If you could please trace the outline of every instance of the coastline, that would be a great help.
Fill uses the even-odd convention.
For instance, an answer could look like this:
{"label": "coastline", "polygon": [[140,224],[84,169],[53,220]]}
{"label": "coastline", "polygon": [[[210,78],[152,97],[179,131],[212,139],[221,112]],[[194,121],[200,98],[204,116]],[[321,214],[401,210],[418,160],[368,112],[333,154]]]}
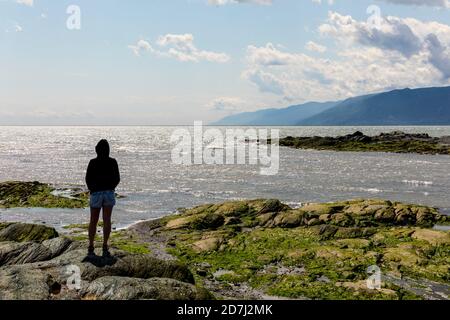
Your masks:
{"label": "coastline", "polygon": [[[46,296],[45,284],[41,284],[40,299],[117,299],[145,297],[160,299],[177,298],[169,294],[168,288],[182,288],[183,296],[196,299],[214,298],[219,299],[380,299],[450,299],[449,263],[450,249],[450,232],[433,229],[436,224],[450,226],[450,216],[441,215],[436,208],[388,201],[366,199],[325,203],[305,204],[298,208],[292,208],[278,200],[261,199],[255,200],[230,201],[184,209],[163,218],[137,222],[124,229],[112,231],[111,246],[117,259],[108,266],[102,261],[84,261],[87,243],[86,224],[77,224],[65,227],[65,232],[57,234],[53,228],[19,223],[0,223],[0,274],[5,273],[0,284],[5,296],[15,288],[15,281],[27,281],[29,272],[48,277],[47,269],[62,271],[61,261],[69,261],[84,270],[90,270],[95,276],[84,278],[82,291],[72,292],[63,286],[64,279],[55,279],[60,289]],[[368,289],[366,283],[369,266],[379,266],[381,273],[381,287],[376,290]],[[16,235],[19,229],[42,229],[53,237],[42,239]],[[178,273],[148,273],[148,266],[167,265],[172,271],[182,268],[184,276],[179,278]],[[19,268],[25,273],[14,279],[5,275],[19,267],[15,261],[26,263]],[[14,291],[14,297],[28,299],[28,291]],[[108,296],[110,288],[119,285],[124,288]],[[30,247],[36,252],[30,260]],[[125,278],[122,269],[130,270]],[[142,284],[136,289],[137,282]]]}
{"label": "coastline", "polygon": [[[72,224],[82,224],[88,221],[89,213],[89,209],[87,205],[88,199],[88,194],[82,186],[78,185],[73,185],[67,186],[63,184],[59,184],[55,185],[47,183],[20,181],[8,181],[4,182],[0,182],[0,222],[24,222],[42,224],[54,227],[60,232],[65,230],[65,226]],[[125,229],[137,223],[153,220],[172,215],[178,208],[189,207],[200,205],[209,201],[205,200],[162,210],[159,210],[158,214],[152,214],[151,217],[144,217],[140,215],[136,217],[130,212],[129,205],[125,208],[117,206],[114,211],[114,216],[117,216],[115,223],[117,230]],[[420,202],[412,200],[405,200],[400,197],[386,197],[371,193],[368,195],[357,195],[353,197],[337,197],[306,201],[303,199],[289,199],[277,198],[294,208],[312,203],[320,202],[323,203],[337,201],[344,201],[347,199],[370,198],[379,198],[393,201],[408,202],[426,206],[434,206],[433,201]],[[28,203],[27,197],[33,196],[33,192],[30,194],[21,195],[21,188],[33,188],[35,187],[38,201]],[[213,201],[213,203],[219,203],[223,201],[237,201],[253,198],[251,197],[232,197]],[[450,215],[450,207],[446,206],[436,206],[443,215]],[[126,201],[133,200],[132,196],[127,194],[126,195],[119,194],[118,197]],[[13,186],[18,187],[9,194],[4,193],[5,186],[9,187]],[[4,207],[5,198],[12,196],[12,200],[9,198],[10,206]],[[43,194],[41,191],[42,187],[46,190]]]}

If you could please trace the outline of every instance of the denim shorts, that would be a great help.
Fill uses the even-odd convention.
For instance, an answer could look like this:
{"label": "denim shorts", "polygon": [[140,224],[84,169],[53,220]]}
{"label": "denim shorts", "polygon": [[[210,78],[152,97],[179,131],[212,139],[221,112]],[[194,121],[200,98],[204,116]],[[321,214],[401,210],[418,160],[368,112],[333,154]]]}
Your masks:
{"label": "denim shorts", "polygon": [[104,207],[114,207],[116,203],[115,196],[115,192],[113,191],[102,191],[100,192],[95,192],[91,193],[90,198],[90,207],[96,209],[98,209]]}

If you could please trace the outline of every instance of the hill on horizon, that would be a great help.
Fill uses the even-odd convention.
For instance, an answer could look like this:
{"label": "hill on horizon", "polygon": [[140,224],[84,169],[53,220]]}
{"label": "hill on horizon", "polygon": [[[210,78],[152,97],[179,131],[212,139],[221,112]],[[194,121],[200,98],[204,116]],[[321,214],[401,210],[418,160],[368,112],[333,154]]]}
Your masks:
{"label": "hill on horizon", "polygon": [[317,114],[335,106],[338,102],[326,102],[322,103],[312,102],[291,106],[286,108],[278,109],[274,108],[261,110],[253,112],[248,112],[231,115],[211,124],[214,125],[248,125],[253,126],[264,125],[268,126],[285,125],[296,125],[301,120],[309,118]]}
{"label": "hill on horizon", "polygon": [[319,103],[313,102],[281,109],[269,109],[232,115],[212,124],[215,125],[271,125],[288,126],[292,125],[307,126],[313,126],[386,125],[450,125],[450,87],[430,87],[430,88],[408,89],[400,89],[350,98],[343,101]]}

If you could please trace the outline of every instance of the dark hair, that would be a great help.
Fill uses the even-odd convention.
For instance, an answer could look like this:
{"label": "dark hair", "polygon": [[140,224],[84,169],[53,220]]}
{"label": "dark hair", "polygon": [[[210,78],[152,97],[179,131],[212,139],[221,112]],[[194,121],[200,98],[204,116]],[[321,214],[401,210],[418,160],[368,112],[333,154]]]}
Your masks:
{"label": "dark hair", "polygon": [[108,141],[105,139],[101,139],[96,146],[95,150],[99,158],[105,158],[109,157],[110,151],[110,147]]}

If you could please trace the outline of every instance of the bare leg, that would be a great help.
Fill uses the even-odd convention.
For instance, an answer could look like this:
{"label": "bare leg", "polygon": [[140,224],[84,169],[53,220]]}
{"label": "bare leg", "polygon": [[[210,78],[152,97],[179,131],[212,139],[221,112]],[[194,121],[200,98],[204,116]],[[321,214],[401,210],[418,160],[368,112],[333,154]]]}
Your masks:
{"label": "bare leg", "polygon": [[103,207],[103,246],[106,247],[107,247],[109,238],[111,231],[111,219],[113,208],[114,207]]}
{"label": "bare leg", "polygon": [[94,241],[97,229],[97,224],[99,219],[100,211],[102,209],[92,208],[91,209],[90,222],[88,231],[89,235],[89,246],[92,247],[94,246]]}

